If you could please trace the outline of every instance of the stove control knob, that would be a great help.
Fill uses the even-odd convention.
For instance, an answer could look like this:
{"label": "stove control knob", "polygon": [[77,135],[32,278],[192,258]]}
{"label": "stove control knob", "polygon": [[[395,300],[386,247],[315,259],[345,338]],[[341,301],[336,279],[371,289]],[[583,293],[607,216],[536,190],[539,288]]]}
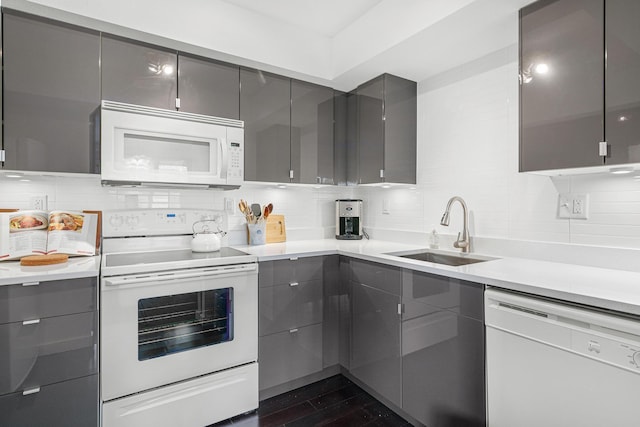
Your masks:
{"label": "stove control knob", "polygon": [[109,220],[110,225],[114,227],[118,227],[122,225],[123,223],[123,219],[121,216],[115,215],[113,216],[111,216]]}
{"label": "stove control knob", "polygon": [[633,357],[633,362],[636,366],[640,368],[640,351],[637,351],[633,354],[632,359]]}
{"label": "stove control knob", "polygon": [[127,225],[132,226],[138,225],[139,221],[138,217],[134,216],[128,216],[126,220]]}

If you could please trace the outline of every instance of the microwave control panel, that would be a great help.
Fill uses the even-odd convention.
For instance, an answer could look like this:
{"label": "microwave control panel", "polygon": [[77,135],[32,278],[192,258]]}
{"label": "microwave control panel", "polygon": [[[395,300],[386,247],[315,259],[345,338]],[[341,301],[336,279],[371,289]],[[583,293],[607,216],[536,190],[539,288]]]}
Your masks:
{"label": "microwave control panel", "polygon": [[227,184],[242,184],[244,180],[244,130],[236,128],[228,128],[227,133],[228,155]]}

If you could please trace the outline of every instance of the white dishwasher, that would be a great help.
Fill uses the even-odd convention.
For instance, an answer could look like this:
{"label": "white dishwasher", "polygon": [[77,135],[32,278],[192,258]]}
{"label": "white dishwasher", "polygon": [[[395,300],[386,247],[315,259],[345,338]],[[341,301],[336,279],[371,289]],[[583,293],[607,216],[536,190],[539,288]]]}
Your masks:
{"label": "white dishwasher", "polygon": [[640,426],[640,318],[629,317],[549,300],[489,289],[485,293],[487,384],[487,426],[492,427],[568,427],[573,426],[592,427]]}

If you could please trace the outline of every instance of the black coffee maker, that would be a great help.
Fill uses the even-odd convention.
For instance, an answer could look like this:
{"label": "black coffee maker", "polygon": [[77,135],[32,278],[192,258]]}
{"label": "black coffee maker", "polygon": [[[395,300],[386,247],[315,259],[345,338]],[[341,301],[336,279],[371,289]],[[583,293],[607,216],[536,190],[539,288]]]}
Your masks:
{"label": "black coffee maker", "polygon": [[336,239],[345,240],[359,240],[363,238],[362,220],[363,208],[362,210],[363,203],[361,199],[340,199],[336,201]]}

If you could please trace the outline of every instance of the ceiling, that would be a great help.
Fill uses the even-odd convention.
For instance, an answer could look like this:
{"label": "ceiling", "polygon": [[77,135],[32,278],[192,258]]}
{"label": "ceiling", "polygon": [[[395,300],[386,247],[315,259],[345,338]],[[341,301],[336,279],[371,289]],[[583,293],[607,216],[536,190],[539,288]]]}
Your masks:
{"label": "ceiling", "polygon": [[365,14],[383,0],[263,0],[259,1],[253,0],[222,0],[225,2],[263,15],[271,19],[306,28],[322,36],[333,37],[348,26]]}

